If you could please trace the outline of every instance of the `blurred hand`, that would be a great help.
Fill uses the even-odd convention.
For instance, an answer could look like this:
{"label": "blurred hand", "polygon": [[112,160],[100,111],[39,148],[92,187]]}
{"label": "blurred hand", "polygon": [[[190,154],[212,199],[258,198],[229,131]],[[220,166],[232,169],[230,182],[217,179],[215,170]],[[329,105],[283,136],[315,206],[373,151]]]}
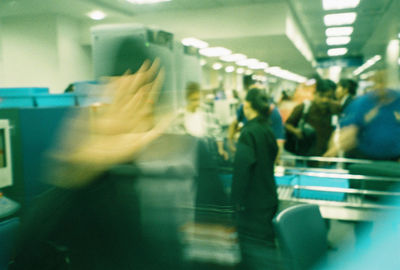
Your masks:
{"label": "blurred hand", "polygon": [[116,164],[133,160],[135,155],[143,148],[159,136],[169,125],[173,117],[167,116],[156,124],[154,120],[154,104],[158,97],[164,78],[164,69],[159,70],[160,63],[157,59],[152,65],[149,61],[144,62],[138,72],[132,75],[128,73],[111,81],[107,88],[108,92],[114,94],[111,104],[102,106],[95,111],[91,111],[89,120],[82,114],[72,119],[65,127],[65,133],[61,142],[64,149],[50,154],[58,161],[68,165],[63,167],[68,169],[68,178],[62,177],[62,170],[54,172],[57,185],[65,187],[79,187],[90,183],[95,177]]}

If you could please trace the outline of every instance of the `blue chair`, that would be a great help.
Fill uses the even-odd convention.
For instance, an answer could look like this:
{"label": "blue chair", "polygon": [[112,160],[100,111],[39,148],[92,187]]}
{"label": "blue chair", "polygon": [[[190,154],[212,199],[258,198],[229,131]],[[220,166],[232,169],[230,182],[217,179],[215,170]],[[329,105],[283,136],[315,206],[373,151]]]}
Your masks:
{"label": "blue chair", "polygon": [[285,259],[288,263],[289,269],[300,270],[310,269],[323,258],[328,248],[327,237],[327,227],[320,213],[318,205],[304,204],[306,205],[296,205],[288,208],[279,213],[273,220],[274,226],[279,244],[282,250]]}
{"label": "blue chair", "polygon": [[12,249],[14,245],[18,228],[20,223],[19,218],[13,218],[0,222],[0,268],[1,270],[6,269],[10,260],[12,254]]}

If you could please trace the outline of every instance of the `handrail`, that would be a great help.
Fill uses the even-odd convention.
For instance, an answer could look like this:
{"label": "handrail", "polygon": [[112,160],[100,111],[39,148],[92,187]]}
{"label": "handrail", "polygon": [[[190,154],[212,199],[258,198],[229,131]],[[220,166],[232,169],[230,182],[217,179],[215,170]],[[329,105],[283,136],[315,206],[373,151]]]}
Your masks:
{"label": "handrail", "polygon": [[279,157],[284,160],[286,159],[293,160],[316,161],[329,162],[336,162],[351,163],[368,164],[374,162],[370,160],[358,159],[344,158],[336,157],[328,157],[330,158],[325,157],[311,156],[310,157],[306,156],[285,155],[284,154]]}
{"label": "handrail", "polygon": [[383,191],[369,190],[362,189],[344,188],[330,187],[314,186],[310,186],[294,185],[292,189],[303,190],[321,191],[328,192],[339,192],[351,194],[373,195],[394,196],[400,196],[400,192]]}

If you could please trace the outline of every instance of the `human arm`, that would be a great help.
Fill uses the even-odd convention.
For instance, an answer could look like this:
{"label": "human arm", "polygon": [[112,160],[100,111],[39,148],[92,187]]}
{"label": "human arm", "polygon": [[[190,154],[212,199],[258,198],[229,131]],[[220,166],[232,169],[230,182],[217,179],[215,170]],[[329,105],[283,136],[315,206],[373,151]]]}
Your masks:
{"label": "human arm", "polygon": [[[323,157],[336,157],[340,151],[344,151],[345,152],[350,150],[356,147],[357,145],[357,137],[359,129],[356,125],[351,125],[342,128],[339,133],[338,141],[336,143],[334,139],[335,135],[336,134],[333,134],[329,144],[329,146],[328,150],[324,153]],[[334,131],[337,132],[339,131]]]}
{"label": "human arm", "polygon": [[239,123],[237,119],[235,119],[230,125],[228,131],[228,143],[229,147],[232,152],[235,152],[236,150],[234,139],[236,132],[237,134],[238,128]]}
{"label": "human arm", "polygon": [[247,188],[248,185],[251,180],[251,169],[253,165],[256,161],[254,146],[252,142],[251,135],[246,132],[243,132],[240,137],[237,146],[237,151],[235,156],[234,165],[233,179],[232,186],[232,196],[233,204],[237,210],[243,209]]}
{"label": "human arm", "polygon": [[303,110],[303,104],[299,104],[301,105],[297,105],[293,110],[291,114],[287,120],[285,124],[285,127],[286,131],[294,135],[298,138],[301,139],[303,136],[301,129],[297,127],[298,124],[301,118]]}

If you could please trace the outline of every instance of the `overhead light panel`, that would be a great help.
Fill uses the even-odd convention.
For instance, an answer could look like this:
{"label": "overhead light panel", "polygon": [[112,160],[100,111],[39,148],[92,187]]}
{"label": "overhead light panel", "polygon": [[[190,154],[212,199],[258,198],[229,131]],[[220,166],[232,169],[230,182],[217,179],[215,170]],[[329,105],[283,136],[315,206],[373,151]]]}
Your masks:
{"label": "overhead light panel", "polygon": [[351,38],[347,36],[343,36],[345,37],[328,37],[326,40],[327,45],[333,46],[331,45],[344,45],[348,44],[351,40]]}
{"label": "overhead light panel", "polygon": [[221,60],[227,62],[234,62],[241,61],[247,59],[246,55],[242,54],[232,54],[228,55],[220,57]]}
{"label": "overhead light panel", "polygon": [[186,46],[190,46],[201,49],[206,48],[208,47],[208,43],[204,41],[191,37],[189,38],[185,38],[181,40],[182,44]]}
{"label": "overhead light panel", "polygon": [[366,62],[355,70],[354,69],[353,75],[356,76],[357,76],[363,72],[367,69],[369,68],[382,59],[383,58],[379,55],[375,55],[375,56],[366,61]]}
{"label": "overhead light panel", "polygon": [[346,25],[350,25],[354,23],[356,19],[357,15],[355,12],[350,12],[348,13],[343,13],[333,14],[329,14],[324,16],[324,22],[326,26]]}
{"label": "overhead light panel", "polygon": [[325,10],[331,10],[348,9],[355,8],[359,5],[360,1],[361,0],[322,0],[323,8]]}
{"label": "overhead light panel", "polygon": [[223,47],[208,47],[210,48],[204,48],[199,50],[200,54],[209,57],[218,57],[225,56],[231,54],[231,52],[230,50]]}
{"label": "overhead light panel", "polygon": [[172,0],[125,0],[128,2],[135,4],[153,4],[163,2],[168,2]]}
{"label": "overhead light panel", "polygon": [[270,74],[283,79],[300,83],[303,83],[308,79],[300,75],[294,73],[287,70],[282,69],[279,67],[271,67],[265,70],[265,71]]}
{"label": "overhead light panel", "polygon": [[95,10],[95,11],[90,12],[86,15],[89,16],[91,19],[96,20],[101,20],[105,18],[106,16],[107,15],[103,12],[99,10]]}
{"label": "overhead light panel", "polygon": [[338,56],[345,55],[348,51],[348,49],[346,48],[332,48],[334,49],[329,49],[327,52],[328,55],[331,56]]}
{"label": "overhead light panel", "polygon": [[332,28],[327,28],[325,32],[327,37],[344,36],[350,36],[353,32],[353,27],[330,27]]}
{"label": "overhead light panel", "polygon": [[248,66],[251,69],[266,69],[268,66],[268,64],[264,62],[257,62],[259,63],[255,63]]}
{"label": "overhead light panel", "polygon": [[255,65],[256,65],[261,62],[260,61],[254,58],[249,58],[251,59],[247,59],[241,60],[236,62],[237,65],[241,66],[245,66],[249,67]]}
{"label": "overhead light panel", "polygon": [[213,69],[216,70],[220,70],[222,68],[222,64],[220,63],[214,63],[212,66]]}

